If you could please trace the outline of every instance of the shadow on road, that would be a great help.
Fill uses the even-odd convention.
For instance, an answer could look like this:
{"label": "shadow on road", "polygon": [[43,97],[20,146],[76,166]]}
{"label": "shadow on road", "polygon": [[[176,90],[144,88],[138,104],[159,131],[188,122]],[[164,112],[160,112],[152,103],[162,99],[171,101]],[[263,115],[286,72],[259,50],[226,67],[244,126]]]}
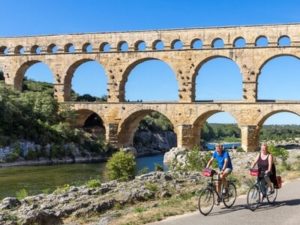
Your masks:
{"label": "shadow on road", "polygon": [[[275,204],[270,204],[266,202],[262,203],[255,211],[256,212],[270,210],[280,207],[285,206],[293,206],[300,205],[300,199],[294,199],[292,200],[280,201],[273,203]],[[238,211],[245,209],[250,211],[247,207],[247,205],[245,204],[239,204],[241,205],[236,205],[231,208],[227,208],[223,207],[219,208],[219,211],[213,212],[208,215],[210,216],[215,216],[222,215],[233,212]]]}
{"label": "shadow on road", "polygon": [[245,209],[247,206],[243,204],[239,205],[234,205],[234,206],[230,208],[222,207],[219,209],[220,211],[210,213],[209,216],[214,216],[223,215],[229,213],[230,213],[241,210]]}

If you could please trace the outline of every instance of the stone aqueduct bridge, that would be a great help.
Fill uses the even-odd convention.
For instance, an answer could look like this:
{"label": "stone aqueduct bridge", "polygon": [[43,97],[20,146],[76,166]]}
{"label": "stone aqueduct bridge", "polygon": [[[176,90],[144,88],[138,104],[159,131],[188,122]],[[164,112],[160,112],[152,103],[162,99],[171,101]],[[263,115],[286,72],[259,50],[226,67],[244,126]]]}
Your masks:
{"label": "stone aqueduct bridge", "polygon": [[[77,125],[81,126],[92,113],[97,113],[103,121],[106,131],[106,137],[109,142],[120,146],[124,146],[132,144],[134,133],[141,119],[151,111],[158,111],[167,117],[172,123],[177,136],[178,146],[190,147],[199,143],[200,129],[208,117],[218,112],[228,112],[235,118],[241,130],[242,138],[242,147],[249,151],[255,150],[258,145],[259,130],[266,119],[275,113],[282,112],[292,112],[300,115],[300,101],[288,102],[275,102],[257,101],[257,83],[260,72],[265,63],[276,57],[286,55],[300,57],[300,24],[249,26],[192,29],[162,30],[125,32],[64,35],[0,38],[0,65],[5,77],[5,83],[21,91],[23,78],[26,71],[30,66],[38,62],[42,62],[48,65],[55,77],[55,96],[59,102],[65,102],[77,110],[79,115]],[[174,71],[179,87],[178,94],[180,100],[176,103],[133,103],[125,102],[125,85],[130,72],[136,65],[151,59],[158,59],[168,64]],[[216,57],[224,57],[230,59],[236,63],[241,71],[243,83],[243,95],[240,101],[206,102],[195,102],[195,83],[197,72],[205,62]],[[74,72],[82,63],[93,60],[98,62],[104,67],[108,80],[107,88],[108,94],[108,103],[78,103],[70,102],[71,82]],[[256,43],[260,37],[266,37],[269,45],[259,48]],[[290,39],[290,46],[279,46],[279,40],[284,37]],[[237,47],[236,42],[242,39],[247,43],[242,47]],[[214,46],[217,40],[222,40],[224,44],[222,48]],[[196,48],[194,43],[201,40],[202,44],[200,49]],[[158,43],[164,43],[164,49],[158,49]],[[178,43],[182,43],[182,48],[177,49]],[[141,50],[140,46],[144,44],[146,48]]]}

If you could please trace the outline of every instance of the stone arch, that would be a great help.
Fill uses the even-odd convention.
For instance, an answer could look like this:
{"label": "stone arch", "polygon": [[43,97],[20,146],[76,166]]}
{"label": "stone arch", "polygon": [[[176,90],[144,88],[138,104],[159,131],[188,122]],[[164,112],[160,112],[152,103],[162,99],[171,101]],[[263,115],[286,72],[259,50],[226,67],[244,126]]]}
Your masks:
{"label": "stone arch", "polygon": [[30,53],[35,54],[41,54],[41,47],[37,45],[35,45],[31,47],[30,52]]}
{"label": "stone arch", "polygon": [[152,49],[156,51],[160,50],[164,50],[165,46],[164,47],[164,42],[162,40],[158,39],[159,40],[155,40],[152,44]]}
{"label": "stone arch", "polygon": [[134,45],[134,50],[137,51],[145,51],[147,48],[146,42],[142,40],[138,40],[140,41],[136,41]]}
{"label": "stone arch", "polygon": [[179,50],[182,49],[184,44],[183,43],[180,39],[176,39],[172,41],[171,44],[171,49],[175,50]]}
{"label": "stone arch", "polygon": [[47,53],[52,53],[52,54],[57,52],[58,50],[58,46],[55,44],[54,43],[50,44],[47,48]]}
{"label": "stone arch", "polygon": [[84,58],[76,61],[69,66],[66,72],[66,75],[63,81],[64,87],[65,102],[66,101],[70,100],[70,99],[72,84],[72,80],[74,73],[78,67],[87,62],[95,61],[95,62],[99,63],[100,66],[102,66],[105,73],[106,78],[107,77],[107,73],[104,67],[100,62],[94,59],[88,58]]}
{"label": "stone arch", "polygon": [[203,46],[203,41],[202,40],[198,38],[194,38],[191,42],[190,47],[192,49],[201,49]]}
{"label": "stone arch", "polygon": [[54,74],[49,65],[48,66],[45,62],[38,60],[30,60],[28,61],[27,61],[20,66],[17,71],[14,80],[14,88],[17,90],[22,91],[23,80],[26,72],[30,67],[37,63],[42,63],[46,65],[52,73],[53,77],[53,80],[55,80]]}
{"label": "stone arch", "polygon": [[25,53],[25,47],[23,45],[19,45],[17,46],[16,46],[14,50],[14,54],[16,54],[20,55]]}
{"label": "stone arch", "polygon": [[[196,78],[200,71],[203,65],[210,61],[220,58],[227,59],[233,62],[237,67],[241,75],[241,79],[243,80],[243,74],[241,74],[241,68],[240,64],[236,61],[225,55],[212,55],[214,56],[210,56],[202,60],[195,68],[194,72],[192,76],[192,89],[194,98],[196,99]],[[240,98],[242,99],[242,93],[241,91],[241,96]],[[242,82],[241,84],[241,89],[242,91]]]}
{"label": "stone arch", "polygon": [[[155,109],[148,108],[150,109],[140,109],[128,112],[123,118],[125,119],[121,120],[119,124],[118,135],[119,146],[122,147],[132,146],[133,144],[133,139],[140,122],[145,116],[150,114],[152,112],[157,112],[161,114],[167,118],[171,123],[174,128],[174,124],[172,121],[169,116],[165,115],[162,111]],[[174,129],[174,133],[175,131],[175,127]]]}
{"label": "stone arch", "polygon": [[129,46],[127,42],[125,41],[120,41],[117,46],[117,51],[122,52],[127,52],[129,50]]}
{"label": "stone arch", "polygon": [[8,53],[8,48],[5,46],[1,46],[0,49],[0,55],[4,55]]}
{"label": "stone arch", "polygon": [[111,50],[111,46],[108,42],[104,42],[100,44],[99,49],[100,52],[110,52]]}
{"label": "stone arch", "polygon": [[233,47],[236,48],[242,48],[246,47],[247,44],[245,38],[241,37],[243,36],[238,36],[240,37],[235,38],[233,42]]}
{"label": "stone arch", "polygon": [[71,53],[75,52],[75,47],[73,43],[69,43],[65,45],[64,48],[64,52],[67,53]]}
{"label": "stone arch", "polygon": [[215,38],[211,43],[211,47],[215,49],[217,49],[224,48],[225,44],[223,39],[218,37],[219,38]]}
{"label": "stone arch", "polygon": [[[170,64],[172,63],[167,62],[162,58],[155,57],[157,58],[151,57],[145,57],[147,58],[143,58],[137,59],[138,60],[132,62],[128,65],[124,71],[123,76],[122,74],[122,79],[120,82],[119,90],[120,96],[121,97],[119,97],[121,101],[125,101],[126,92],[125,90],[125,86],[129,76],[132,70],[138,65],[144,62],[152,60],[158,60],[164,63],[174,72],[175,78],[177,80],[176,74],[174,69]],[[178,80],[177,83],[178,85]]]}
{"label": "stone arch", "polygon": [[[279,37],[277,41],[277,45],[280,47],[287,47],[291,45],[291,38],[287,35],[283,35]],[[281,41],[287,41],[287,43],[282,44]]]}
{"label": "stone arch", "polygon": [[82,51],[86,53],[93,52],[93,45],[92,47],[91,43],[87,42],[88,43],[83,44],[82,49]]}
{"label": "stone arch", "polygon": [[[255,40],[255,46],[258,47],[268,47],[269,43],[269,41],[267,37],[268,36],[262,35],[258,36]],[[260,44],[259,42],[262,41],[267,43]]]}
{"label": "stone arch", "polygon": [[300,60],[300,56],[298,56],[294,54],[284,53],[280,53],[282,54],[278,54],[272,55],[267,58],[263,59],[259,67],[259,74],[257,75],[260,75],[262,68],[270,61],[276,58],[278,58],[284,56],[290,56]]}
{"label": "stone arch", "polygon": [[256,123],[259,128],[261,128],[265,121],[270,117],[278,113],[280,113],[285,112],[294,114],[300,116],[300,110],[299,112],[288,109],[284,109],[284,108],[282,109],[277,109],[270,111],[268,111],[261,115],[261,116],[257,118]]}
{"label": "stone arch", "polygon": [[[257,99],[268,99],[289,100],[296,100],[300,99],[297,95],[286,97],[284,96],[288,96],[288,93],[294,93],[292,92],[298,90],[298,87],[296,87],[296,83],[291,83],[290,84],[291,80],[290,78],[286,83],[283,83],[277,80],[277,82],[273,82],[271,87],[275,87],[279,88],[278,86],[282,87],[282,88],[286,87],[289,82],[290,86],[290,92],[277,92],[276,91],[277,95],[272,92],[268,92],[269,88],[263,88],[269,85],[271,85],[270,83],[262,82],[265,76],[261,77],[264,68],[268,65],[268,63],[275,59],[283,60],[280,62],[282,63],[277,63],[275,66],[276,68],[276,65],[283,65],[282,68],[286,68],[285,64],[283,63],[288,63],[289,66],[289,63],[292,69],[294,65],[298,69],[299,69],[300,65],[300,57],[294,54],[287,54],[281,53],[283,54],[278,54],[270,56],[267,58],[263,59],[263,60],[259,68],[259,72],[256,77],[257,87]],[[286,73],[285,78],[288,78],[292,73]],[[274,75],[276,75],[277,70],[278,71],[282,71],[280,67],[279,69],[277,69]],[[279,78],[283,79],[283,76],[276,76],[279,80]],[[299,81],[297,77],[295,75],[293,80],[297,79],[297,81]],[[294,63],[292,59],[296,59],[298,61]],[[269,68],[274,68],[274,62],[271,67],[267,67]],[[295,73],[299,73],[299,71],[297,70],[293,72]],[[289,61],[285,58],[290,57]],[[278,95],[279,93],[283,93],[283,95]],[[266,70],[270,73],[270,69]],[[263,74],[271,74],[267,72]],[[275,78],[272,80],[275,81]],[[266,85],[261,85],[264,84]],[[266,96],[261,96],[264,95]],[[270,95],[272,96],[267,96]],[[273,97],[276,96],[275,98]]]}
{"label": "stone arch", "polygon": [[239,123],[239,119],[236,115],[229,111],[222,109],[212,109],[201,114],[194,120],[193,125],[193,134],[195,138],[195,145],[199,145],[201,138],[201,130],[204,126],[205,122],[209,119],[208,118],[218,113],[222,113],[223,112],[227,113],[232,117],[234,118],[239,128],[240,121]]}

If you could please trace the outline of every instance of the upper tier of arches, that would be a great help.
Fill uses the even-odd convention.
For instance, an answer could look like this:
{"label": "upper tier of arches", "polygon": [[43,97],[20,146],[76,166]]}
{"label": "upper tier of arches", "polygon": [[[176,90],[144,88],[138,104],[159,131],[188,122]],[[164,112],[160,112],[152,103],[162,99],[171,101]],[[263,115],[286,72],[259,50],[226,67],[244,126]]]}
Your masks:
{"label": "upper tier of arches", "polygon": [[130,52],[176,50],[174,51],[186,50],[217,49],[224,48],[239,48],[272,47],[278,47],[297,46],[300,41],[299,33],[300,25],[296,24],[285,25],[236,27],[230,27],[198,29],[159,30],[155,31],[145,31],[110,33],[62,35],[25,37],[4,38],[0,38],[0,55],[42,54],[79,53],[112,52]]}

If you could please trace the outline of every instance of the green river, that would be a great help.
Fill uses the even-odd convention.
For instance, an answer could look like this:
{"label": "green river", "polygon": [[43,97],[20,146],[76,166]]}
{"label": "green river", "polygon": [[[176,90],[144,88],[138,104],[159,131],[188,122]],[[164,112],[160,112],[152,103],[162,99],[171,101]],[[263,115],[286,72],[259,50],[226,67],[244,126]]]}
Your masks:
{"label": "green river", "polygon": [[[42,193],[50,193],[58,187],[65,185],[63,184],[78,185],[84,184],[88,179],[100,179],[102,183],[106,181],[105,174],[105,163],[91,163],[89,164],[86,163],[82,164],[66,164],[62,165],[40,166],[24,166],[16,167],[0,168],[0,199],[9,196],[15,196],[17,191],[24,189],[31,195]],[[149,171],[153,171],[155,163],[163,165],[163,154],[154,156],[138,158],[137,161],[136,172],[146,167]]]}

